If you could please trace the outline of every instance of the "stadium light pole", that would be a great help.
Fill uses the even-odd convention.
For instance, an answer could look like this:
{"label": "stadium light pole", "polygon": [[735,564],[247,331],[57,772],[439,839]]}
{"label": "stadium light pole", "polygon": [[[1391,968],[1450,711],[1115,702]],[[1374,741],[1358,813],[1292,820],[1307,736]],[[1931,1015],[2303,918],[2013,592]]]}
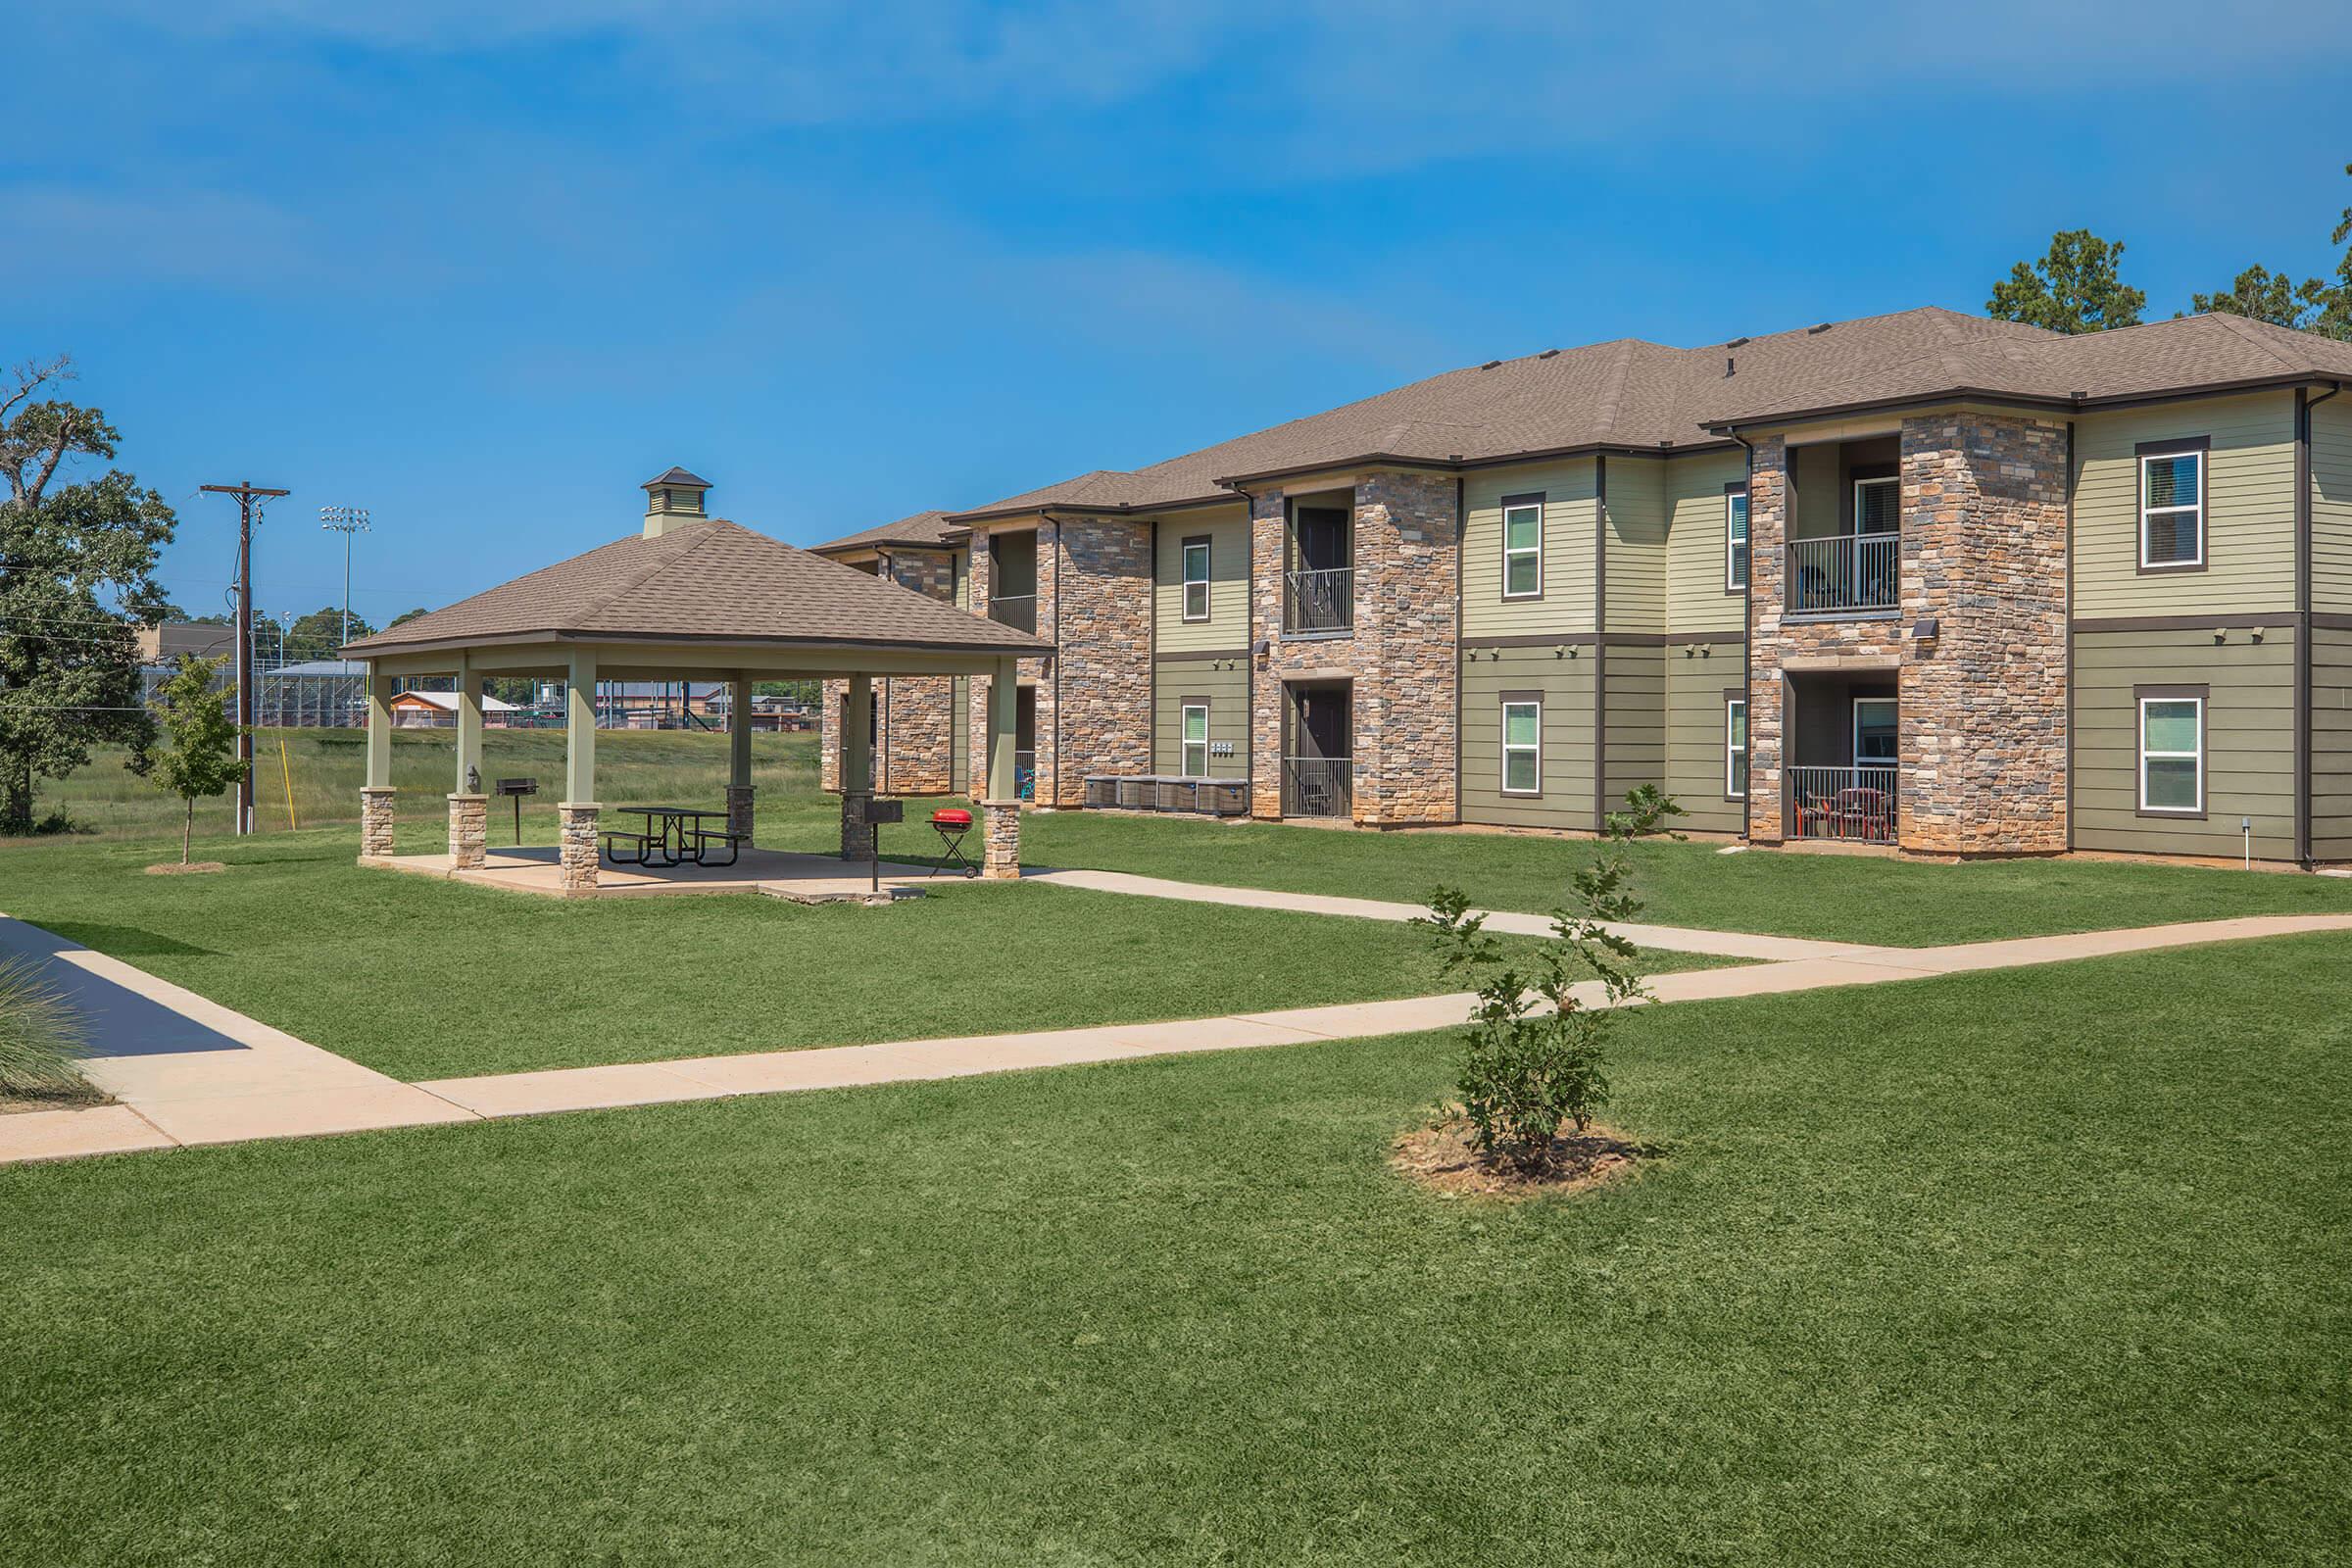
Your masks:
{"label": "stadium light pole", "polygon": [[346,542],[346,578],[340,641],[337,652],[340,658],[340,644],[350,642],[349,634],[353,537],[356,533],[371,531],[368,511],[363,508],[335,506],[320,508],[321,530],[342,532]]}

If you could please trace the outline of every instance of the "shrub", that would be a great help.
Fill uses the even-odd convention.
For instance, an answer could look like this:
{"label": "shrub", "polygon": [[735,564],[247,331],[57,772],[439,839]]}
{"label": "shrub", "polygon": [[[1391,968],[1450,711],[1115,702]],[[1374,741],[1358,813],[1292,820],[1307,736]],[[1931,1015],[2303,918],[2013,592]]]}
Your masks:
{"label": "shrub", "polygon": [[[1464,1035],[1456,1085],[1481,1156],[1537,1171],[1550,1163],[1561,1125],[1571,1122],[1583,1134],[1611,1097],[1605,1047],[1615,1008],[1648,995],[1632,968],[1638,950],[1610,926],[1632,919],[1642,907],[1631,888],[1625,846],[1635,838],[1657,833],[1666,818],[1684,813],[1670,796],[1645,785],[1628,794],[1626,811],[1608,815],[1600,852],[1571,878],[1577,907],[1552,910],[1553,934],[1523,966],[1508,960],[1459,889],[1441,887],[1430,896],[1430,914],[1411,922],[1431,933],[1441,955],[1441,973],[1476,977],[1477,1005]],[[1573,987],[1596,976],[1610,1007],[1589,1007]]]}
{"label": "shrub", "polygon": [[37,969],[25,959],[0,960],[0,1096],[26,1099],[83,1100],[95,1097],[76,1065],[86,1046],[79,1018],[63,998],[40,978]]}

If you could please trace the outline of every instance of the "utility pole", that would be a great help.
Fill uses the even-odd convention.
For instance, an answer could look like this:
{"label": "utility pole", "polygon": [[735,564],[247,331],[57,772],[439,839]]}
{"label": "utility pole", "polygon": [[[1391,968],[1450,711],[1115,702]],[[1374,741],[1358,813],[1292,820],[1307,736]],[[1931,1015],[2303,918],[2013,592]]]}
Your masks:
{"label": "utility pole", "polygon": [[239,779],[236,806],[236,833],[243,837],[254,832],[254,767],[252,704],[255,691],[253,661],[253,615],[251,570],[251,540],[256,499],[281,498],[290,494],[288,490],[257,487],[246,481],[233,486],[207,484],[200,487],[203,492],[236,496],[240,512],[236,576],[236,648]]}
{"label": "utility pole", "polygon": [[370,531],[369,514],[367,509],[341,506],[319,508],[322,530],[342,532],[346,542],[346,576],[340,643],[349,643],[353,537],[356,533]]}

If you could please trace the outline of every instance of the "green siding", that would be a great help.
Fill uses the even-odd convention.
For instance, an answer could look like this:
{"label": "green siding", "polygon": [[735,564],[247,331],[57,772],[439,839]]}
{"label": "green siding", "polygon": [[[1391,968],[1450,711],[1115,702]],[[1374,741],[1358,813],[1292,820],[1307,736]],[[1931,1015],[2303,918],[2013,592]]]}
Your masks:
{"label": "green siding", "polygon": [[2311,408],[2313,521],[2313,609],[2322,613],[2352,613],[2352,390],[2327,399]]}
{"label": "green siding", "polygon": [[1605,515],[1608,526],[1604,566],[1607,625],[1613,632],[1663,633],[1666,622],[1666,555],[1668,516],[1664,461],[1612,455],[1607,464]]}
{"label": "green siding", "polygon": [[2352,631],[2324,627],[2313,634],[2312,721],[2313,779],[2312,783],[2313,854],[2320,860],[2352,860]]}
{"label": "green siding", "polygon": [[1726,589],[1726,485],[1745,479],[1745,453],[1737,451],[1726,454],[1706,454],[1669,461],[1666,478],[1669,518],[1666,575],[1667,630],[1680,639],[1710,632],[1744,633],[1745,595]]}
{"label": "green siding", "polygon": [[[1461,555],[1461,622],[1464,636],[1524,635],[1594,630],[1596,507],[1594,463],[1589,459],[1473,471],[1464,482],[1464,540]],[[1501,498],[1542,493],[1544,497],[1542,599],[1505,601],[1501,598]]]}
{"label": "green siding", "polygon": [[[2085,416],[2077,422],[2077,468],[2073,537],[2074,615],[2079,618],[2187,613],[2289,612],[2295,608],[2292,394],[2273,393],[2182,403],[2116,414]],[[2138,442],[2196,436],[2210,438],[2207,570],[2140,573],[2138,564]]]}
{"label": "green siding", "polygon": [[1642,785],[1663,787],[1665,778],[1666,727],[1666,650],[1655,646],[1611,645],[1606,649],[1605,675],[1607,698],[1605,802],[1610,810],[1620,808],[1628,791]]}
{"label": "green siding", "polygon": [[1246,658],[1239,656],[1229,661],[1188,660],[1161,660],[1155,662],[1152,772],[1175,775],[1182,771],[1181,725],[1185,698],[1206,697],[1209,705],[1209,737],[1211,744],[1230,742],[1235,749],[1231,758],[1210,758],[1209,777],[1243,777],[1249,770],[1250,729],[1250,677]]}
{"label": "green siding", "polygon": [[[1553,828],[1590,829],[1593,826],[1594,662],[1591,647],[1577,650],[1574,658],[1556,656],[1549,648],[1482,650],[1462,667],[1460,815],[1464,822]],[[1500,701],[1505,692],[1532,691],[1542,693],[1541,797],[1504,796],[1500,789]]]}
{"label": "green siding", "polygon": [[[1250,610],[1249,599],[1250,536],[1245,508],[1178,514],[1158,520],[1155,582],[1155,633],[1157,649],[1170,652],[1244,650],[1250,642]],[[1210,543],[1210,617],[1206,622],[1183,620],[1182,549],[1185,541],[1206,536]]]}
{"label": "green siding", "polygon": [[1666,650],[1667,707],[1667,769],[1665,787],[1688,813],[1681,823],[1700,831],[1736,833],[1744,829],[1744,804],[1725,799],[1725,692],[1742,688],[1743,647],[1740,640],[1699,642],[1699,654],[1681,642]]}
{"label": "green siding", "polygon": [[[2118,631],[2078,633],[2075,639],[2073,840],[2079,849],[2230,857],[2241,853],[2240,817],[2252,817],[2256,858],[2290,860],[2294,854],[2293,650],[2291,632],[2283,620],[2258,644],[2245,631],[2231,631],[2217,645],[2211,632]],[[2138,817],[2135,686],[2201,685],[2212,688],[2206,714],[2206,814],[2203,820]]]}

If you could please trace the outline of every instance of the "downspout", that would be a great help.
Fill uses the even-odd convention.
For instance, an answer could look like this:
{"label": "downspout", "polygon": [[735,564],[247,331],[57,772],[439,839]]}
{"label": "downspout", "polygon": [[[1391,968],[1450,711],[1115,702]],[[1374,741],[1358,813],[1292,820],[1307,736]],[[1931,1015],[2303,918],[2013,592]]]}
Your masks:
{"label": "downspout", "polygon": [[1452,820],[1457,825],[1462,821],[1460,809],[1464,758],[1462,693],[1464,590],[1463,565],[1466,529],[1465,479],[1456,472],[1456,510],[1453,559],[1456,580],[1454,594],[1453,701],[1456,743],[1453,784],[1454,805]]}
{"label": "downspout", "polygon": [[1594,650],[1595,699],[1593,718],[1594,754],[1594,832],[1606,831],[1609,796],[1607,785],[1607,728],[1606,543],[1609,529],[1605,453],[1595,455],[1595,535]]}
{"label": "downspout", "polygon": [[2315,760],[2312,747],[2313,698],[2313,600],[2312,409],[2341,393],[2343,383],[2334,381],[2327,392],[2314,399],[2306,387],[2295,389],[2295,498],[2294,502],[2296,592],[2295,665],[2295,857],[2304,871],[2314,869],[2312,778]]}
{"label": "downspout", "polygon": [[[1159,519],[1155,517],[1149,524],[1148,544],[1150,566],[1147,599],[1147,770],[1155,773],[1159,771],[1156,744],[1158,718],[1157,700],[1157,615],[1160,581]],[[1182,741],[1180,716],[1179,751],[1179,772],[1182,767]],[[1179,603],[1180,615],[1184,607]]]}
{"label": "downspout", "polygon": [[[1741,820],[1739,838],[1743,843],[1750,842],[1750,807],[1755,787],[1753,763],[1753,693],[1752,688],[1753,584],[1755,554],[1753,527],[1755,450],[1753,444],[1732,427],[1726,427],[1725,433],[1741,447],[1745,455],[1744,498],[1748,509],[1749,538],[1748,567],[1742,577],[1742,700],[1746,716],[1749,767],[1748,791],[1741,804]],[[1784,716],[1782,732],[1786,734],[1786,721]]]}
{"label": "downspout", "polygon": [[2079,794],[2076,761],[2076,714],[2077,710],[2075,635],[2073,630],[2075,516],[2077,478],[2077,422],[2070,418],[2066,425],[2066,524],[2064,612],[2065,659],[2066,776],[2066,822],[2065,847],[2070,854],[2075,848],[2076,802]]}
{"label": "downspout", "polygon": [[1053,776],[1044,809],[1059,809],[1059,781],[1064,770],[1062,711],[1063,708],[1062,609],[1059,596],[1062,557],[1061,520],[1041,512],[1041,521],[1054,524],[1055,546],[1053,558],[1054,650],[1052,673],[1054,702],[1051,734],[1053,742]]}

